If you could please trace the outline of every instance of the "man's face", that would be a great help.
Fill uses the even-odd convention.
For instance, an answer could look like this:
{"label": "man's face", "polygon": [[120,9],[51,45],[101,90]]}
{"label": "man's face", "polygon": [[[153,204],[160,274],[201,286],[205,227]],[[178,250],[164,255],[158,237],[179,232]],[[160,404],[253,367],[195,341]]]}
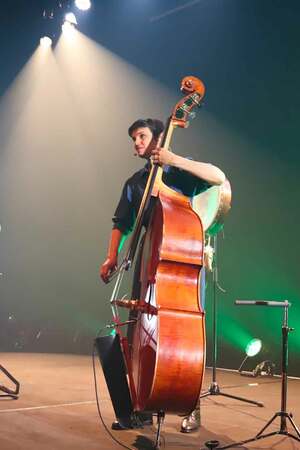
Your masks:
{"label": "man's face", "polygon": [[151,131],[148,127],[141,127],[136,129],[132,132],[131,137],[134,143],[134,147],[137,155],[142,158],[149,158],[151,155],[152,150],[156,147],[157,141],[155,140]]}

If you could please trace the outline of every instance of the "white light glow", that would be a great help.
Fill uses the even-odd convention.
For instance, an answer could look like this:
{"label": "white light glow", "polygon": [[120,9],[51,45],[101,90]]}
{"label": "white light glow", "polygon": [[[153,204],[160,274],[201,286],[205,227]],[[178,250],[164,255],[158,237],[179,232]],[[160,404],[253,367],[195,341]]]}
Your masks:
{"label": "white light glow", "polygon": [[262,343],[260,339],[254,338],[247,344],[246,351],[247,356],[251,357],[254,356],[259,353],[262,347]]}
{"label": "white light glow", "polygon": [[45,36],[40,39],[40,45],[44,48],[50,48],[52,44],[52,39],[50,37],[46,36]]}
{"label": "white light glow", "polygon": [[67,13],[65,16],[65,21],[66,21],[72,24],[77,25],[77,21],[76,17],[74,13]]}
{"label": "white light glow", "polygon": [[65,21],[62,26],[62,31],[65,36],[69,37],[73,36],[75,32],[75,28],[73,24],[68,21]]}
{"label": "white light glow", "polygon": [[91,1],[89,0],[75,0],[75,6],[79,9],[83,11],[84,11],[88,10],[91,6]]}

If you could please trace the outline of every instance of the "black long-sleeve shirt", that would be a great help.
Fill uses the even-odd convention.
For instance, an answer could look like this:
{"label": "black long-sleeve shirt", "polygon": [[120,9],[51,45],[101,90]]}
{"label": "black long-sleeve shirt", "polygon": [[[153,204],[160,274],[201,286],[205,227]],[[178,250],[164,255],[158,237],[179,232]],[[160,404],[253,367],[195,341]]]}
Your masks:
{"label": "black long-sleeve shirt", "polygon": [[[138,212],[142,197],[144,192],[151,167],[149,160],[144,167],[135,173],[126,181],[117,207],[113,219],[113,228],[117,228],[124,234],[128,234],[132,231]],[[162,180],[167,186],[191,198],[196,195],[208,189],[211,185],[207,182],[181,169],[170,166],[164,166]],[[152,201],[145,215],[145,225],[148,221],[152,203]]]}

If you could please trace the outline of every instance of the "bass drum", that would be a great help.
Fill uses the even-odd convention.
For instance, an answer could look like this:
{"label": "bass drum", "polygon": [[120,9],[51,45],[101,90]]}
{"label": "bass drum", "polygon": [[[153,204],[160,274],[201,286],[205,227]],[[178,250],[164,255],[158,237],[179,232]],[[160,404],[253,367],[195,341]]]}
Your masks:
{"label": "bass drum", "polygon": [[194,197],[192,205],[196,213],[200,216],[205,233],[210,236],[216,235],[223,227],[225,217],[231,207],[231,198],[232,196],[230,182],[226,179],[221,185],[213,186],[204,192]]}

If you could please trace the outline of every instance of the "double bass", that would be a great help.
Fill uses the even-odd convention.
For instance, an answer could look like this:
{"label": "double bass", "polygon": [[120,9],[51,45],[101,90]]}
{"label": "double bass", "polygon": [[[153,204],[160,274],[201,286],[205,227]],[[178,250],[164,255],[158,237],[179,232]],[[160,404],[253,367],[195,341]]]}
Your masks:
{"label": "double bass", "polygon": [[[153,163],[151,169],[127,252],[115,275],[117,278],[111,298],[113,319],[124,359],[130,399],[133,411],[158,413],[158,417],[163,417],[164,413],[173,413],[185,416],[195,409],[200,393],[205,368],[205,337],[204,312],[201,306],[200,291],[200,272],[203,264],[204,234],[201,219],[192,208],[189,198],[165,185],[162,178],[163,168]],[[171,138],[175,128],[186,128],[193,109],[201,104],[205,91],[204,83],[196,77],[188,76],[181,81],[181,89],[186,96],[176,104],[169,119],[161,141],[161,147],[169,149]],[[151,199],[151,217],[144,236],[139,266],[140,293],[138,298],[128,300],[118,298],[120,288],[124,272],[132,266],[141,234],[144,215]],[[118,307],[125,307],[131,310],[130,319],[130,339],[122,334],[122,325],[119,318]]]}

